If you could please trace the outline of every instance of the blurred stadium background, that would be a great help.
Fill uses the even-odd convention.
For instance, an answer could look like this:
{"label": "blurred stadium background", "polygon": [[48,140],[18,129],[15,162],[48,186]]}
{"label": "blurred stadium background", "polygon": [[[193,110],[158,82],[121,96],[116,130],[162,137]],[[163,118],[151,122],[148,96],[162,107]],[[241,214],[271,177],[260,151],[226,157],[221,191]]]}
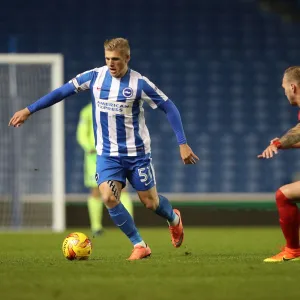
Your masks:
{"label": "blurred stadium background", "polygon": [[[163,113],[146,108],[146,118],[152,139],[153,158],[159,191],[165,193],[185,211],[187,225],[200,225],[245,224],[249,225],[278,224],[273,202],[273,194],[279,186],[297,178],[300,167],[299,153],[293,150],[281,153],[275,159],[268,161],[258,161],[255,156],[266,147],[271,139],[282,134],[297,122],[298,109],[289,106],[281,87],[281,80],[284,69],[289,66],[299,64],[300,1],[284,0],[271,1],[239,0],[187,1],[183,0],[121,1],[101,1],[83,4],[79,2],[67,0],[61,1],[56,0],[43,2],[35,0],[28,2],[14,1],[6,1],[0,13],[2,25],[0,29],[0,52],[4,54],[10,52],[35,54],[37,58],[42,54],[62,54],[64,59],[64,82],[84,71],[104,64],[103,43],[105,39],[120,36],[129,38],[132,56],[130,67],[137,70],[155,82],[176,104],[180,110],[188,141],[201,161],[195,166],[182,166],[174,135]],[[29,64],[25,69],[17,64],[14,72],[11,65],[1,64],[0,121],[1,134],[0,163],[0,226],[50,226],[52,222],[51,204],[47,203],[55,176],[51,164],[51,111],[38,113],[16,134],[7,124],[12,113],[30,103],[51,90],[51,72],[47,64],[36,66]],[[75,133],[80,109],[90,100],[87,92],[64,101],[64,128],[59,129],[64,132],[66,212],[68,226],[88,226],[88,217],[85,204],[87,190],[83,186],[83,153],[76,141]],[[159,220],[146,212],[137,204],[137,225],[160,225]],[[16,84],[18,92],[14,92],[11,76],[17,70]],[[104,222],[107,226],[111,224],[106,214]]]}

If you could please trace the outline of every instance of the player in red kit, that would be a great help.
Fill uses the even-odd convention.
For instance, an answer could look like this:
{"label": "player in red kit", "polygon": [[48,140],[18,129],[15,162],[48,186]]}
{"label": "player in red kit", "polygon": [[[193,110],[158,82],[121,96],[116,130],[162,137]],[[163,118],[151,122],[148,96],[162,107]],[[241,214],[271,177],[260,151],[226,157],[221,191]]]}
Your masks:
{"label": "player in red kit", "polygon": [[[276,203],[279,214],[279,220],[282,231],[286,241],[286,244],[282,251],[275,255],[264,260],[266,262],[273,262],[292,261],[300,260],[299,229],[299,221],[300,217],[298,208],[296,203],[300,201],[300,181],[299,181],[285,185],[279,188],[276,193]],[[284,135],[280,138],[273,139],[270,144],[257,158],[266,159],[273,158],[275,154],[277,154],[279,149],[300,148],[300,121],[296,126],[292,128]],[[284,73],[282,84],[285,94],[291,105],[300,107],[300,66],[294,66],[287,69]]]}

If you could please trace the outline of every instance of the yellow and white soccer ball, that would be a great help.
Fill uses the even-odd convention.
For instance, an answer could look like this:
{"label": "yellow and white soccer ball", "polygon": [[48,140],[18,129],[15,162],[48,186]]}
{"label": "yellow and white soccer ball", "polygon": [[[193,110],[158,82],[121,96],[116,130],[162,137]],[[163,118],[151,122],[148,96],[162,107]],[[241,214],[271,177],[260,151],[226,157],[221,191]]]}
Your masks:
{"label": "yellow and white soccer ball", "polygon": [[62,250],[65,257],[69,260],[84,260],[88,259],[91,254],[92,250],[92,245],[91,241],[84,233],[78,232],[73,232],[68,235],[64,240],[62,246]]}

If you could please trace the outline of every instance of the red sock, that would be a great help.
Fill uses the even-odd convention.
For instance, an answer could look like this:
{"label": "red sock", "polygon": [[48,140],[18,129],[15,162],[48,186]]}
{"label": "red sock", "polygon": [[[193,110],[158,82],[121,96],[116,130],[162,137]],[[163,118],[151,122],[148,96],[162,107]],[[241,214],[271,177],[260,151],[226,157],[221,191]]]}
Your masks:
{"label": "red sock", "polygon": [[295,249],[299,248],[299,220],[300,218],[298,208],[296,204],[292,203],[290,199],[289,199],[278,189],[276,193],[276,202],[279,214],[279,220],[281,228],[287,243],[286,246],[289,248]]}

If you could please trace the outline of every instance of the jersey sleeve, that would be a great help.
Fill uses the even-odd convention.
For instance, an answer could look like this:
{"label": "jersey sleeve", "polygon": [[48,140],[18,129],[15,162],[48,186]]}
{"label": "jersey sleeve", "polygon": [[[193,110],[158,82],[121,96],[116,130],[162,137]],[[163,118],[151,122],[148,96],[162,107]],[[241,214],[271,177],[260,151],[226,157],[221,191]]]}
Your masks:
{"label": "jersey sleeve", "polygon": [[149,104],[151,108],[155,109],[163,103],[168,100],[168,97],[160,90],[158,88],[155,84],[151,82],[148,78],[143,76],[141,80],[142,80],[142,92],[141,96],[142,100],[144,100]]}
{"label": "jersey sleeve", "polygon": [[93,70],[89,70],[77,75],[77,76],[69,81],[71,83],[73,83],[75,88],[75,92],[77,93],[81,91],[89,90],[90,88],[90,84],[92,80],[95,75],[95,69],[91,69]]}

